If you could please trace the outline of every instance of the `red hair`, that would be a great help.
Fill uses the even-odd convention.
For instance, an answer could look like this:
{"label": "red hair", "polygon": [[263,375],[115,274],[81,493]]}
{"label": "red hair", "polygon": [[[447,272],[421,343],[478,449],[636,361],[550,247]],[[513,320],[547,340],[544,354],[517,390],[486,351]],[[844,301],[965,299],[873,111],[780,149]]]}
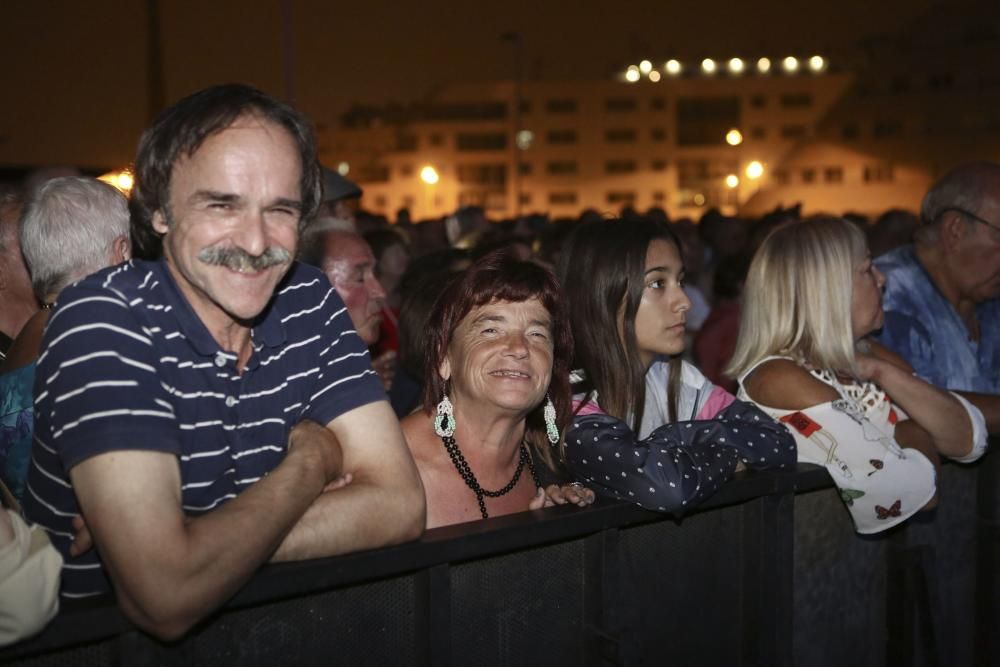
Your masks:
{"label": "red hair", "polygon": [[[439,374],[439,369],[447,354],[449,344],[457,327],[473,309],[498,301],[518,303],[537,298],[550,314],[553,346],[553,365],[548,393],[556,409],[557,423],[561,433],[569,422],[571,408],[569,376],[573,350],[573,339],[558,280],[551,270],[535,262],[518,260],[509,249],[500,249],[482,257],[453,279],[436,301],[428,322],[423,399],[424,410],[430,415],[446,391],[446,383]],[[546,437],[541,403],[526,417],[526,436],[541,456],[551,463]]]}

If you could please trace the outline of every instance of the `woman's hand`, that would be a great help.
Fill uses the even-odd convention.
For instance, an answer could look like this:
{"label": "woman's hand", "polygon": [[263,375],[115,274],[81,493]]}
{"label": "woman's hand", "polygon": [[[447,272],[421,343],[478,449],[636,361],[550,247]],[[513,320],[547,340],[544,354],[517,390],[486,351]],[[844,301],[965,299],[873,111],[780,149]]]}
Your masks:
{"label": "woman's hand", "polygon": [[896,367],[909,374],[913,374],[913,369],[897,354],[886,348],[877,341],[869,338],[864,338],[856,343],[856,361],[859,380],[865,381],[872,380],[877,384],[881,384],[879,378],[886,367],[891,366]]}
{"label": "woman's hand", "polygon": [[872,381],[880,385],[879,377],[886,362],[871,353],[870,348],[865,347],[863,348],[859,345],[855,355],[857,378],[862,381]]}
{"label": "woman's hand", "polygon": [[535,496],[529,504],[528,510],[539,509],[556,505],[574,504],[580,507],[584,507],[593,503],[595,499],[595,493],[590,489],[577,482],[562,485],[554,484],[544,488],[539,487]]}

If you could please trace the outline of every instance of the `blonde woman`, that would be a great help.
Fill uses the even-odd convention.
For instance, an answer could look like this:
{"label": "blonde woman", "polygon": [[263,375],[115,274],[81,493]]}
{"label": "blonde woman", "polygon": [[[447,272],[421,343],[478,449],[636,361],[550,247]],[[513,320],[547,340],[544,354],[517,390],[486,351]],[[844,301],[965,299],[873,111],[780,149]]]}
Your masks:
{"label": "blonde woman", "polygon": [[737,345],[728,372],[740,381],[739,397],[752,402],[790,428],[797,441],[799,461],[825,465],[839,489],[859,533],[876,533],[905,521],[911,515],[936,503],[936,474],[940,454],[962,461],[973,461],[984,453],[986,433],[982,414],[964,400],[916,378],[904,361],[867,337],[882,326],[881,294],[885,279],[872,263],[863,232],[849,222],[834,218],[816,218],[778,228],[764,241],[751,265],[745,286],[742,320]]}

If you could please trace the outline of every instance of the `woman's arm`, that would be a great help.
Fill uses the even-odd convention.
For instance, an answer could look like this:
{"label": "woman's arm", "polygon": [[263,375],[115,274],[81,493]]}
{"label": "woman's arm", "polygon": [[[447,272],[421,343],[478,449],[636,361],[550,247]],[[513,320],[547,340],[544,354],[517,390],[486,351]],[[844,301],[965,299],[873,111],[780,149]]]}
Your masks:
{"label": "woman's arm", "polygon": [[577,415],[566,435],[567,464],[577,477],[602,494],[638,504],[648,509],[680,514],[710,496],[729,478],[740,461],[755,469],[792,468],[796,459],[795,441],[784,427],[750,404],[736,401],[714,419],[666,424],[656,429],[643,441],[620,419],[601,413]]}
{"label": "woman's arm", "polygon": [[937,451],[946,456],[960,458],[969,454],[974,448],[973,428],[968,412],[959,400],[949,393],[936,387],[913,375],[901,366],[883,358],[873,350],[872,353],[857,353],[857,371],[861,380],[871,380],[884,389],[894,403],[898,404],[911,418],[928,433]]}

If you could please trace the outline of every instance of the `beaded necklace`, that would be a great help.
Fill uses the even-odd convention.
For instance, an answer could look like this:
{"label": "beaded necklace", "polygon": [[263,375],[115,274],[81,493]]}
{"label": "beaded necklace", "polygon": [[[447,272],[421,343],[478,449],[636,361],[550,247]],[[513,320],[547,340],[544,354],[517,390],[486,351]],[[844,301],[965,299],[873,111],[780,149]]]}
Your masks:
{"label": "beaded necklace", "polygon": [[442,441],[455,467],[468,487],[475,493],[483,520],[488,518],[484,497],[494,498],[503,496],[510,492],[516,485],[526,463],[536,487],[540,486],[536,470],[531,457],[523,441],[521,445],[518,466],[510,482],[499,490],[492,491],[482,488],[463,455],[454,437],[450,436],[441,436]]}

